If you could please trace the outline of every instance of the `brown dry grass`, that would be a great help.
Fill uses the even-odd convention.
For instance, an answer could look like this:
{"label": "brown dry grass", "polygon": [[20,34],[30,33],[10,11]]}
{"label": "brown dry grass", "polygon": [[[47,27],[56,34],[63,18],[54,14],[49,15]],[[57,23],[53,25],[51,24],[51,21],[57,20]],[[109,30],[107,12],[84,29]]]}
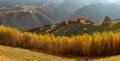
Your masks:
{"label": "brown dry grass", "polygon": [[13,48],[5,46],[0,46],[0,61],[120,61],[120,55],[105,57],[99,57],[101,58],[95,57],[91,57],[93,58],[87,57],[76,57],[70,56],[72,57],[58,56],[54,55],[46,54],[40,52],[36,52],[24,49],[18,48]]}

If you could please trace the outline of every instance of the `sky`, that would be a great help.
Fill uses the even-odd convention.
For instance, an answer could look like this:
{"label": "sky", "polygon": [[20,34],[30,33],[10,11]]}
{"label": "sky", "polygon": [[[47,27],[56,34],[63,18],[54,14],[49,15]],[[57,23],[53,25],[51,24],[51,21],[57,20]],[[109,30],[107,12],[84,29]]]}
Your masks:
{"label": "sky", "polygon": [[[54,2],[54,3],[60,3],[60,2],[64,2],[67,1],[67,2],[70,2],[70,1],[73,2],[73,1],[76,1],[76,2],[82,3],[82,2],[89,2],[89,3],[117,3],[117,2],[120,2],[120,0],[23,0],[23,1],[35,1],[38,2],[38,1],[44,1],[44,2]],[[20,1],[20,0],[9,0],[9,1]],[[5,1],[5,0],[0,0],[0,1]],[[7,2],[8,0],[6,0]],[[21,1],[22,1],[22,0]]]}
{"label": "sky", "polygon": [[90,3],[88,4],[97,3],[119,3],[120,1],[120,0],[59,0],[62,2],[66,2],[64,1],[68,2],[72,2],[85,3]]}
{"label": "sky", "polygon": [[38,3],[40,2],[44,2],[47,3],[45,2],[50,3],[60,3],[67,2],[71,3],[69,2],[73,3],[71,2],[82,3],[87,3],[91,4],[96,3],[119,3],[120,1],[120,0],[0,0],[1,1],[14,1],[12,2],[19,1],[23,1],[24,2],[28,1],[31,2],[29,1],[33,2],[33,1]]}

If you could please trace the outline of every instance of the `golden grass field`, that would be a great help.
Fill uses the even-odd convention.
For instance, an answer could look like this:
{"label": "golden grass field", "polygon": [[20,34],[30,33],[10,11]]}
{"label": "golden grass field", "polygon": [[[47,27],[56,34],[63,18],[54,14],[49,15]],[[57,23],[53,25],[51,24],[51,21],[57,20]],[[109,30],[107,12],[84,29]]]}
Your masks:
{"label": "golden grass field", "polygon": [[120,61],[120,55],[105,57],[96,58],[92,57],[94,58],[84,57],[64,57],[66,56],[62,57],[64,56],[59,56],[47,54],[40,52],[36,52],[29,50],[18,48],[9,47],[5,46],[0,46],[0,61]]}

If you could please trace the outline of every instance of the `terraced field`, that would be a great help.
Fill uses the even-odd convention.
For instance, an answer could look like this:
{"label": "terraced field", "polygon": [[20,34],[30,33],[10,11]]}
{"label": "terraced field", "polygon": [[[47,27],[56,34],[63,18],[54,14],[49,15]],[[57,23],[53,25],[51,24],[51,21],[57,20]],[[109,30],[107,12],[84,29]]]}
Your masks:
{"label": "terraced field", "polygon": [[0,46],[0,61],[120,61],[120,55],[116,56],[107,57],[99,58],[95,58],[81,57],[69,57],[57,56],[43,53],[39,52],[36,52],[24,49],[16,48],[9,47],[5,46]]}

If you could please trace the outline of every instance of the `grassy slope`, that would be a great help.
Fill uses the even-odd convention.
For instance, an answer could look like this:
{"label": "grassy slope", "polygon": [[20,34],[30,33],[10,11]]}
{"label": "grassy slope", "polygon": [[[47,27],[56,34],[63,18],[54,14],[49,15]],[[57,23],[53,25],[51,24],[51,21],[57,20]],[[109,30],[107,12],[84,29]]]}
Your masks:
{"label": "grassy slope", "polygon": [[[7,8],[3,10],[2,13],[2,17],[1,21],[2,19],[2,24],[10,27],[14,27],[23,31],[24,30],[33,28],[38,26],[43,25],[54,23],[53,19],[51,19],[48,15],[47,17],[46,13],[39,11],[35,10],[34,8],[35,7],[28,6],[29,8],[24,9],[22,8],[23,6],[19,7],[4,7]],[[35,11],[35,14],[34,12]]]}
{"label": "grassy slope", "polygon": [[[109,24],[104,25],[94,24],[95,25],[85,24],[76,23],[65,25],[66,26],[61,26],[56,29],[55,29],[52,31],[48,33],[56,35],[60,36],[64,36],[62,35],[66,36],[79,35],[81,35],[85,33],[92,34],[97,31],[98,32],[108,31],[119,32],[120,30],[120,21],[115,21],[117,22],[112,22]],[[30,32],[37,32],[43,34],[47,33],[44,31],[40,31],[40,28],[34,28],[36,29],[27,30]],[[85,28],[87,28],[87,31],[84,31]]]}
{"label": "grassy slope", "polygon": [[64,58],[57,56],[47,54],[34,52],[29,50],[22,49],[18,48],[14,48],[2,46],[0,46],[0,61],[57,61],[58,60],[63,61],[67,61],[71,60],[68,58]]}
{"label": "grassy slope", "polygon": [[[81,35],[85,33],[91,34],[97,31],[99,32],[108,31],[109,31],[109,25],[102,26],[98,25],[88,25],[90,24],[86,25],[88,24],[84,25],[78,23],[76,24],[71,24],[60,28],[52,32],[53,34],[58,35],[64,35],[68,36],[75,35]],[[89,29],[86,31],[84,31],[84,27],[85,28]]]}
{"label": "grassy slope", "polygon": [[78,57],[65,57],[52,55],[39,52],[36,52],[24,49],[17,48],[13,48],[4,46],[0,46],[0,61],[119,61],[120,59],[120,55],[108,57],[98,58],[92,58]]}
{"label": "grassy slope", "polygon": [[[120,22],[112,22],[111,24],[101,25],[88,25],[90,24],[83,25],[78,23],[72,24],[66,25],[68,26],[61,27],[57,29],[50,33],[57,35],[63,35],[67,36],[76,35],[81,35],[85,33],[91,34],[97,31],[97,32],[110,31],[116,32],[117,30],[117,32],[120,31]],[[86,31],[84,31],[85,28],[89,29]]]}

